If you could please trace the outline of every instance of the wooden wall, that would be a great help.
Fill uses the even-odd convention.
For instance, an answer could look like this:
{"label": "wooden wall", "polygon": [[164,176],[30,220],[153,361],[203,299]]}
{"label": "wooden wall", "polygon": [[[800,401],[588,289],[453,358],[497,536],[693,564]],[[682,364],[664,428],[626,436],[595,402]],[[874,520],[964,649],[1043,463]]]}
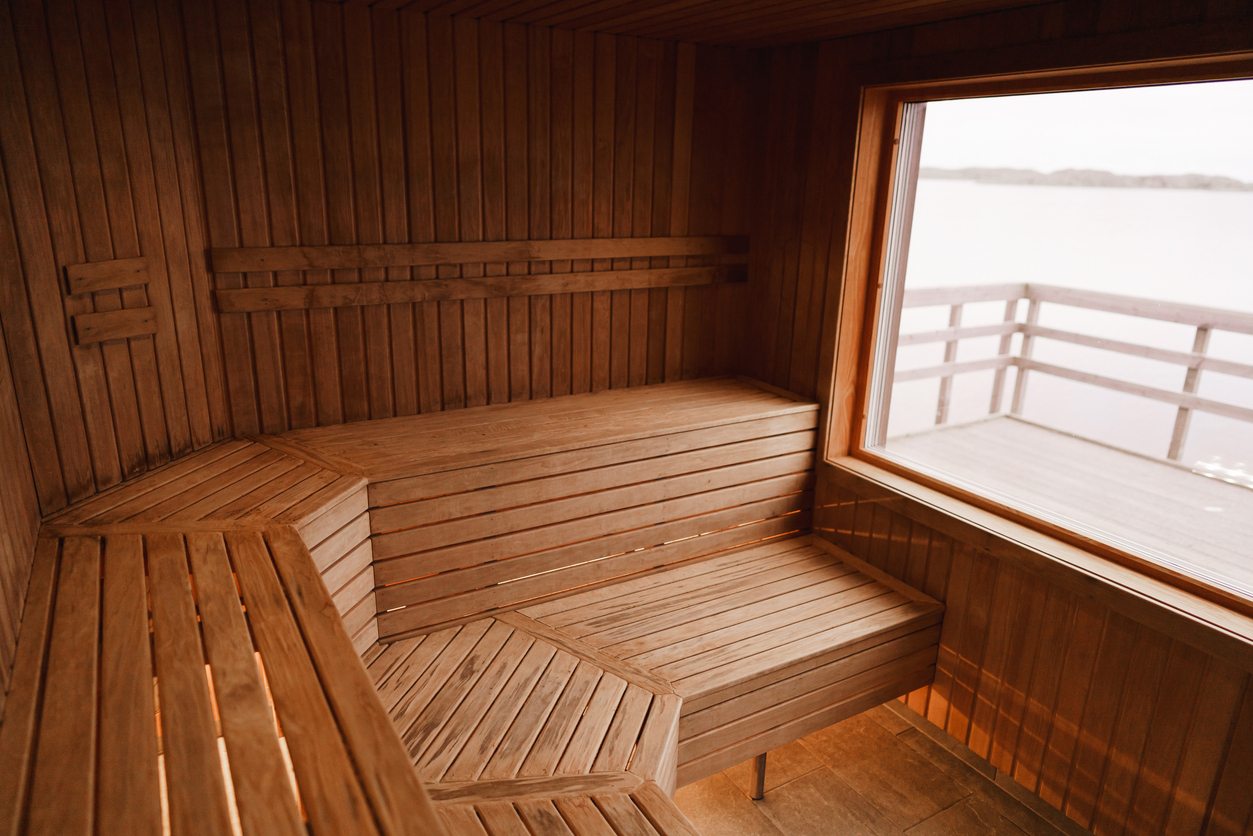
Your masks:
{"label": "wooden wall", "polygon": [[[742,233],[747,231],[750,55],[620,37],[294,0],[223,1],[186,6],[186,36],[203,172],[208,235],[214,246],[303,245]],[[566,294],[292,312],[222,315],[221,331],[225,355],[251,357],[252,363],[226,362],[227,397],[235,433],[266,432],[655,382],[731,369],[729,331],[713,327],[732,316],[737,289],[726,287]],[[477,265],[217,276],[218,288],[526,273],[526,265]],[[539,264],[533,273],[649,266],[648,259],[614,265],[607,260]]]}
{"label": "wooden wall", "polygon": [[[213,289],[524,273],[527,264],[264,273],[212,275],[207,253],[212,247],[723,234],[747,232],[760,99],[753,53],[296,0],[50,0],[4,4],[0,18],[0,305],[41,508],[44,514],[221,438],[734,371],[744,285],[614,291],[302,311],[219,314]],[[147,257],[148,283],[70,294],[66,265]],[[84,315],[126,310],[154,322],[155,333],[78,345]],[[669,259],[600,260],[532,264],[532,273],[670,266]]]}
{"label": "wooden wall", "polygon": [[825,465],[820,468],[816,532],[947,604],[935,683],[908,696],[909,705],[1014,780],[1096,834],[1247,834],[1253,830],[1253,678],[1247,670],[1172,636],[1172,629],[1093,592],[1093,585],[1073,572],[1049,578],[1008,557],[986,533],[926,515],[873,483]]}
{"label": "wooden wall", "polygon": [[[1084,577],[1065,571],[1051,579],[988,549],[987,537],[957,538],[962,528],[941,516],[910,517],[869,483],[833,479],[831,466],[820,466],[815,525],[825,536],[948,604],[936,685],[910,697],[910,705],[1024,786],[1098,834],[1249,833],[1253,778],[1253,689],[1247,665],[1236,665],[1231,655],[1200,650],[1197,636],[1163,628],[1150,613],[1095,596]],[[1052,3],[771,52],[764,183],[751,231],[754,243],[748,303],[753,314],[743,372],[805,395],[825,400],[830,389],[849,213],[858,108],[856,81],[904,82],[1253,49],[1253,7],[1244,2],[1093,1]]]}
{"label": "wooden wall", "polygon": [[[200,231],[195,154],[190,141],[190,113],[179,45],[169,37],[180,27],[170,4],[53,0],[46,3],[6,3],[0,11],[0,180],[0,307],[41,508],[45,514],[227,434],[229,426],[209,395],[220,383],[221,353],[213,350],[214,326]],[[68,265],[136,257],[148,256],[151,282],[145,286],[70,294],[62,270]],[[136,308],[153,308],[156,334],[79,346],[74,337],[74,316]]]}
{"label": "wooden wall", "polygon": [[0,323],[0,721],[4,715],[5,701],[13,665],[17,635],[22,615],[40,516],[14,391],[12,372],[7,355],[4,351],[5,331]]}
{"label": "wooden wall", "polygon": [[769,110],[763,160],[765,189],[759,195],[751,229],[753,247],[749,297],[753,319],[744,353],[743,373],[810,397],[819,397],[829,384],[832,332],[839,302],[838,287],[843,266],[859,97],[851,80],[901,82],[1253,50],[1253,5],[1237,0],[1060,0],[1019,9],[769,51]]}

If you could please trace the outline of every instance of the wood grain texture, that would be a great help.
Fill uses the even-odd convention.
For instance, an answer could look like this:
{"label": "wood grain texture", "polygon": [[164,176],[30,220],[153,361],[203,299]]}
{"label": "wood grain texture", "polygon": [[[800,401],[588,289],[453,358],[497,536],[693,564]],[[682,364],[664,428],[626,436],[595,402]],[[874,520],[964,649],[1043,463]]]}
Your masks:
{"label": "wood grain texture", "polygon": [[[6,351],[0,351],[0,693],[7,694],[12,680],[16,650],[33,563],[40,515],[35,483],[13,383],[13,376]],[[4,697],[0,697],[0,717],[4,710]],[[0,322],[0,344],[3,344],[4,330]]]}
{"label": "wood grain texture", "polygon": [[[659,268],[650,269],[545,275],[394,282],[361,283],[350,287],[334,286],[288,287],[269,289],[220,290],[216,295],[221,311],[234,312],[349,307],[487,299],[516,296],[547,296],[577,292],[597,292],[638,288],[684,287],[739,281],[744,277],[729,268]],[[96,342],[104,337],[94,336]]]}
{"label": "wood grain texture", "polygon": [[[615,156],[613,145],[596,146],[580,131],[579,107],[600,108],[602,135],[656,145],[638,126],[654,122],[660,101],[675,109],[672,74],[637,71],[615,60],[613,38],[584,43],[544,28],[502,27],[467,17],[265,1],[253,15],[251,42],[232,33],[241,16],[186,14],[186,27],[205,25],[219,43],[188,29],[193,100],[202,103],[197,128],[215,285],[222,307],[220,328],[234,433],[269,432],[585,390],[581,368],[592,368],[592,348],[618,335],[621,359],[635,351],[637,373],[616,376],[614,387],[646,382],[642,350],[654,340],[658,357],[672,353],[680,370],[684,347],[714,345],[720,325],[709,295],[707,317],[666,320],[666,311],[642,305],[646,291],[613,320],[585,317],[584,303],[621,291],[600,288],[670,286],[707,275],[712,262],[668,263],[729,250],[743,258],[747,209],[731,213],[741,220],[689,238],[648,221],[662,184],[674,178],[671,153],[663,165],[640,152]],[[747,130],[746,108],[713,112],[709,136],[682,136],[683,159],[691,159],[693,142],[723,143]],[[292,295],[355,301],[360,309],[263,311]],[[604,198],[625,225],[581,223]],[[662,280],[622,285],[622,270],[667,270]],[[730,166],[712,176],[745,182],[731,193],[746,201],[748,170]],[[606,192],[582,187],[585,164],[594,162]],[[604,74],[592,90],[583,90],[588,60]],[[327,206],[324,228],[297,206]],[[262,52],[281,23],[286,49]],[[257,72],[218,72],[251,57]],[[292,127],[290,151],[268,125]],[[700,372],[732,370],[715,357]],[[665,52],[660,42],[639,47],[647,55]],[[746,95],[747,87],[737,79],[730,95]],[[252,99],[274,105],[254,113]],[[260,205],[267,194],[270,218]]]}
{"label": "wood grain texture", "polygon": [[[749,168],[729,164],[711,176],[734,182],[735,221],[687,239],[687,223],[666,224],[655,211],[690,165],[694,142],[728,143],[748,130],[747,107],[713,111],[707,137],[667,128],[690,121],[691,97],[674,92],[695,78],[695,52],[678,76],[667,68],[673,49],[653,40],[639,45],[643,71],[614,59],[614,38],[587,39],[464,18],[275,0],[188,8],[142,0],[77,4],[50,0],[7,10],[0,22],[5,65],[4,172],[0,173],[0,247],[5,252],[5,344],[11,357],[39,358],[12,369],[21,423],[38,455],[32,469],[43,514],[227,437],[588,390],[594,344],[607,349],[616,328],[617,386],[659,381],[664,356],[676,376],[734,369],[720,356],[684,366],[683,353],[715,344],[720,323],[710,294],[695,297],[699,317],[682,314],[680,286],[710,273],[710,253],[745,253]],[[238,310],[217,306],[212,294],[293,294],[297,285],[366,303],[358,310]],[[415,279],[478,286],[414,299]],[[592,296],[606,303],[618,291],[615,319],[590,316]],[[663,271],[641,285],[620,285],[623,269]],[[596,146],[580,109],[602,113]],[[489,266],[449,266],[449,260],[485,261],[484,248],[497,252]],[[591,237],[613,251],[601,258],[585,250]],[[729,96],[748,96],[748,84],[737,78]],[[483,285],[507,298],[479,302]],[[600,84],[591,87],[588,66],[601,68]],[[718,298],[742,296],[742,287],[719,291]]]}
{"label": "wood grain texture", "polygon": [[[6,89],[6,170],[0,240],[21,244],[22,257],[7,258],[12,296],[5,303],[6,344],[11,355],[33,358],[15,379],[24,426],[33,439],[49,440],[36,471],[44,513],[211,442],[227,432],[210,404],[222,361],[219,353],[202,351],[202,326],[212,314],[206,295],[208,275],[202,260],[188,259],[188,247],[194,250],[200,210],[194,182],[185,176],[196,167],[181,110],[186,88],[170,96],[164,69],[157,11],[147,4],[87,4],[80,9],[56,3],[23,5],[1,21],[7,76],[16,81]],[[81,340],[131,338],[128,342],[75,344],[73,322]],[[61,275],[68,265],[69,296]]]}
{"label": "wood grain texture", "polygon": [[70,295],[149,284],[149,278],[147,258],[141,257],[72,265],[65,267],[68,289]]}
{"label": "wood grain texture", "polygon": [[748,239],[742,236],[709,236],[685,238],[633,238],[495,241],[457,243],[344,245],[315,247],[217,248],[210,255],[215,272],[223,273],[271,270],[360,269],[375,267],[410,267],[452,264],[567,260],[575,258],[604,257],[620,258],[683,255],[724,255],[748,252]]}

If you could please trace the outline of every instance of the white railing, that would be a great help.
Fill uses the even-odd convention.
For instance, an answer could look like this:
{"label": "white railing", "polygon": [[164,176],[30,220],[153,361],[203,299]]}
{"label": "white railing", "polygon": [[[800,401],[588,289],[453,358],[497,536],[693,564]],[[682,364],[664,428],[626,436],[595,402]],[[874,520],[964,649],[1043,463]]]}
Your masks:
{"label": "white railing", "polygon": [[[900,335],[898,346],[942,342],[946,345],[943,364],[894,372],[893,383],[939,377],[940,385],[935,424],[947,423],[953,375],[995,369],[989,414],[1001,413],[1007,368],[1018,368],[1009,413],[1017,415],[1022,412],[1029,372],[1051,375],[1171,404],[1179,407],[1166,458],[1180,460],[1193,411],[1207,412],[1253,424],[1253,409],[1196,395],[1202,370],[1253,379],[1253,365],[1206,356],[1212,332],[1220,330],[1253,336],[1253,314],[1036,284],[1010,284],[909,290],[903,294],[902,308],[949,307],[949,328]],[[1043,304],[1059,305],[1181,324],[1196,328],[1191,352],[1172,351],[1038,325]],[[1172,391],[1031,359],[1034,343],[1040,339],[1060,341],[1180,365],[1187,369],[1181,391]],[[966,303],[1005,301],[1003,321],[992,325],[964,327],[960,324]],[[995,357],[963,362],[956,361],[958,343],[965,338],[1000,336],[998,352]],[[1020,299],[1029,301],[1025,321],[1018,321],[1017,313]],[[1013,334],[1023,334],[1019,352],[1012,355]]]}

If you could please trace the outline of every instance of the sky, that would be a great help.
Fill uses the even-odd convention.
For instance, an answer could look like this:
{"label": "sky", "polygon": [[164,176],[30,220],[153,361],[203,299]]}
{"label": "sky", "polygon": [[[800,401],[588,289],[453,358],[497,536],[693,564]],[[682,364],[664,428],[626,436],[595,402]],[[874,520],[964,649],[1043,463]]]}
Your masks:
{"label": "sky", "polygon": [[927,107],[921,165],[944,168],[981,167],[1025,168],[1048,172],[1069,168],[1092,168],[1130,175],[1189,174],[1222,175],[1253,183],[1253,79],[1163,86],[930,102]]}

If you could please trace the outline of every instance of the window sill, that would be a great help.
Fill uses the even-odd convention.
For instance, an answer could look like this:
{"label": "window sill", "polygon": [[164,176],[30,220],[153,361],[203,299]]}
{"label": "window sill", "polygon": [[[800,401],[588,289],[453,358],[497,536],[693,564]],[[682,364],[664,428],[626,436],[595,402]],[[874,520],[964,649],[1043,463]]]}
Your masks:
{"label": "window sill", "polygon": [[819,469],[820,489],[824,480],[1011,563],[1041,579],[1100,602],[1126,616],[1249,671],[1253,671],[1253,617],[1149,575],[955,497],[865,459],[846,456],[826,461]]}

